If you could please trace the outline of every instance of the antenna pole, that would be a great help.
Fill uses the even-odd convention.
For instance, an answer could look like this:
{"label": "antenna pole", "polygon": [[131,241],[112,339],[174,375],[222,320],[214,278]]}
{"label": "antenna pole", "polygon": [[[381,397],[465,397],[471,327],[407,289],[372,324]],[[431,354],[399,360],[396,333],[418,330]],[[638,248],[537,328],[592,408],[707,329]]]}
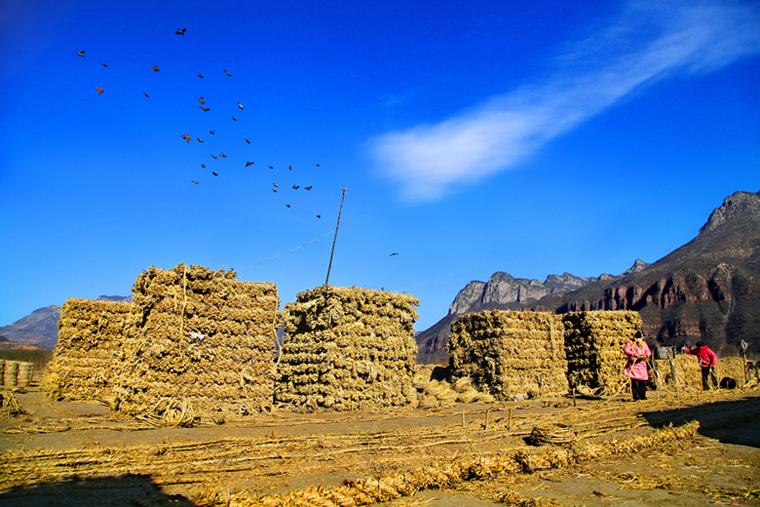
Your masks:
{"label": "antenna pole", "polygon": [[324,287],[327,287],[328,285],[334,253],[341,217],[343,204],[346,192],[346,188],[344,188],[340,191],[342,192],[338,216],[335,231],[331,249],[330,257]]}

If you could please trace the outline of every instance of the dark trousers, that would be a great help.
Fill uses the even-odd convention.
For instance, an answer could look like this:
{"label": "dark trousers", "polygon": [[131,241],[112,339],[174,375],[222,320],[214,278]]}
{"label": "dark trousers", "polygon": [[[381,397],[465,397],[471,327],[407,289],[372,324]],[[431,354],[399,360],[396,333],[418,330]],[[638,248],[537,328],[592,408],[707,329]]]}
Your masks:
{"label": "dark trousers", "polygon": [[631,387],[634,401],[642,400],[646,400],[646,385],[647,381],[643,380],[631,379]]}
{"label": "dark trousers", "polygon": [[710,390],[710,382],[713,388],[718,388],[718,381],[714,365],[707,367],[702,367],[701,369],[703,390]]}

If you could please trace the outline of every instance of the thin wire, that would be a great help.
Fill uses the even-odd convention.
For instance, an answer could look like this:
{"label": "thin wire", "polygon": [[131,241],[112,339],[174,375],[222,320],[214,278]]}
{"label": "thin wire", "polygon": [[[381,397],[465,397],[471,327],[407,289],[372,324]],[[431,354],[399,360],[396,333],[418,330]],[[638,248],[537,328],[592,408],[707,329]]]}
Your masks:
{"label": "thin wire", "polygon": [[295,252],[303,248],[320,240],[325,237],[330,235],[333,231],[329,230],[296,246],[278,253],[269,257],[257,261],[249,265],[252,267],[256,267],[258,266]]}

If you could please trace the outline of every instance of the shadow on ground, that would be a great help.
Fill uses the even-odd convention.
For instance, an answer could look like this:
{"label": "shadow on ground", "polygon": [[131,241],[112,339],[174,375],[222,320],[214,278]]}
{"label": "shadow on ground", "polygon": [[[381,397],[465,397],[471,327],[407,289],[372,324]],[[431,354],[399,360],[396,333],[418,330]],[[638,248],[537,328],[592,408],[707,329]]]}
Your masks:
{"label": "shadow on ground", "polygon": [[695,420],[700,423],[699,433],[707,437],[716,439],[723,443],[736,444],[760,448],[760,398],[749,398],[735,401],[722,401],[684,408],[647,413],[641,414],[652,426],[661,427],[671,424],[679,425]]}
{"label": "shadow on ground", "polygon": [[166,495],[147,475],[128,475],[120,477],[110,477],[82,480],[75,480],[16,488],[0,495],[0,506],[57,506],[98,507],[106,505],[157,506],[173,506],[188,507],[196,505],[180,495]]}

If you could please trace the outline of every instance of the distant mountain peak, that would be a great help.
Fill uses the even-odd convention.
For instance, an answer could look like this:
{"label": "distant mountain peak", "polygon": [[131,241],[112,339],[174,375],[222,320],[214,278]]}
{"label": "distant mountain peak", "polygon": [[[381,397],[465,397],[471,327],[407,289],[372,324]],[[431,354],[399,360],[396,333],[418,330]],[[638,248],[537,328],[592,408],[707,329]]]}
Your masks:
{"label": "distant mountain peak", "polygon": [[644,261],[639,258],[637,258],[631,266],[625,271],[624,271],[623,275],[626,275],[639,272],[646,269],[650,264]]}
{"label": "distant mountain peak", "polygon": [[756,218],[760,217],[760,192],[755,193],[742,191],[738,191],[726,197],[720,207],[714,209],[704,226],[700,229],[700,233],[713,231],[728,222],[741,217],[749,217]]}

